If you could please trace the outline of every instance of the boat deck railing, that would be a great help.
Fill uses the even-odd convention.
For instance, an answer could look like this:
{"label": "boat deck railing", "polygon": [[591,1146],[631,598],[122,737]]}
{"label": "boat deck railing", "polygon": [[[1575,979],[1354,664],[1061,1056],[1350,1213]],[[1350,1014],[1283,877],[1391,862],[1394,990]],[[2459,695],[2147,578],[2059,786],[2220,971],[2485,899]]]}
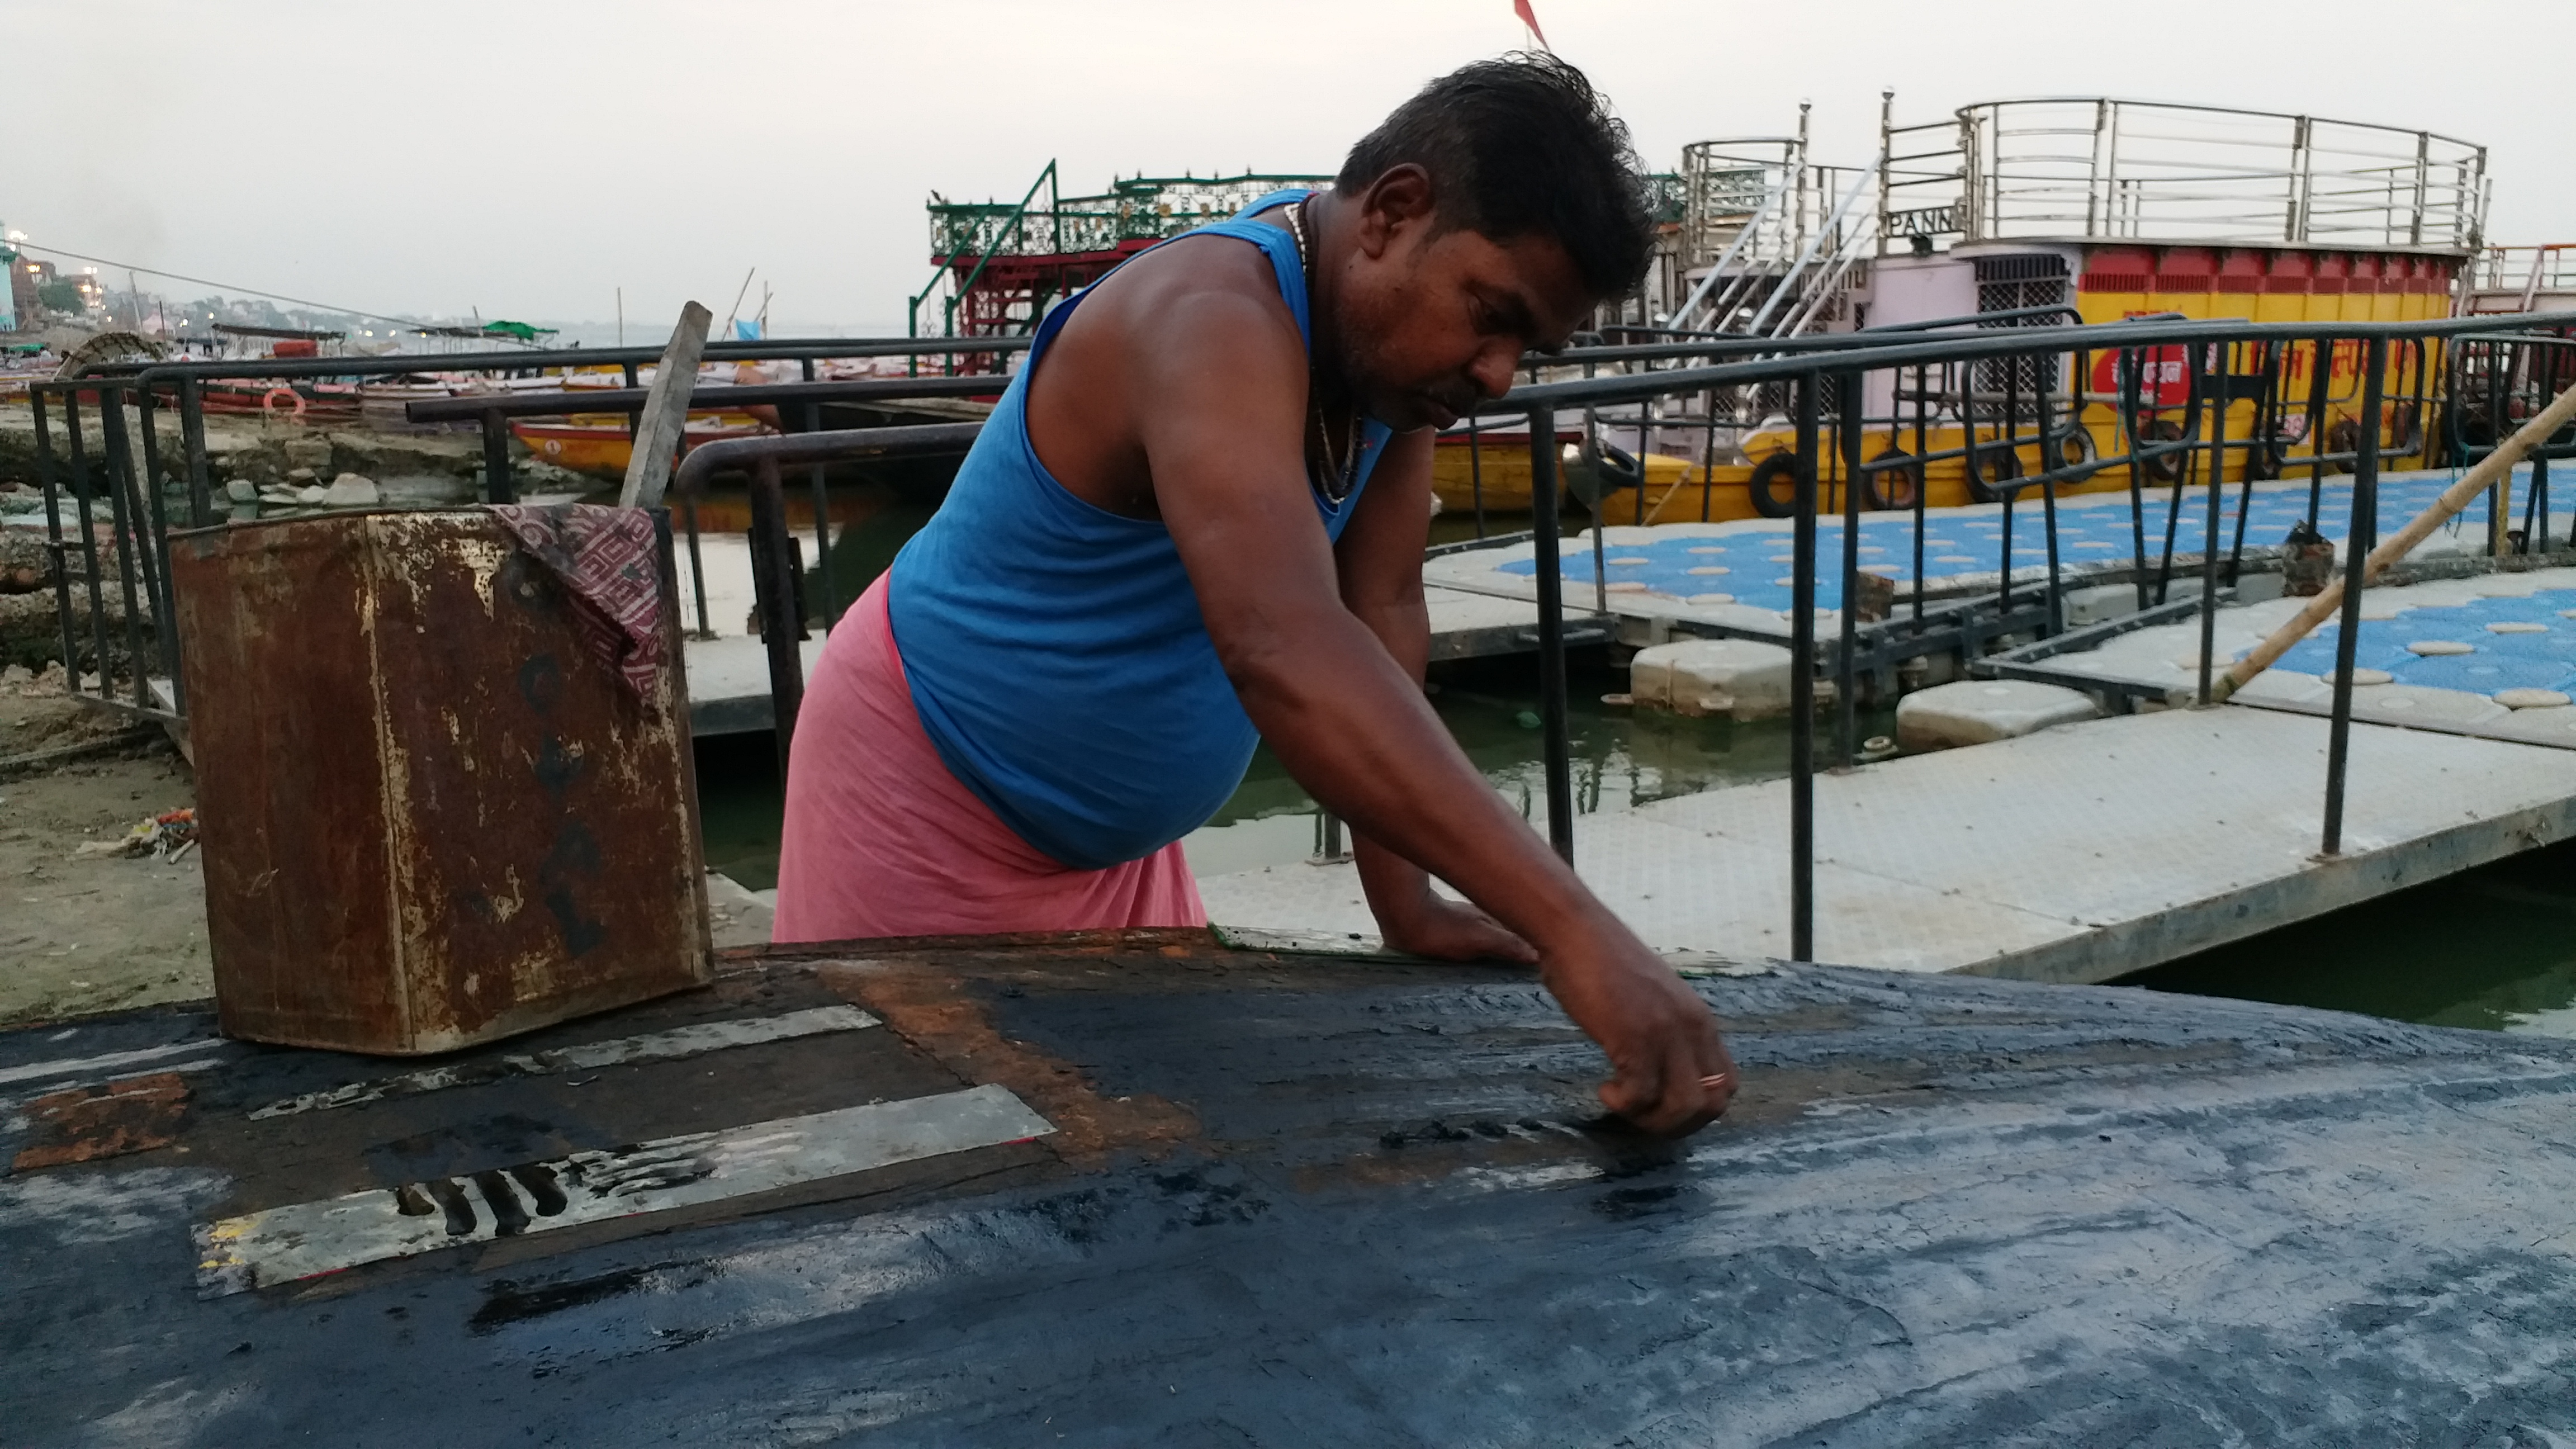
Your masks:
{"label": "boat deck railing", "polygon": [[1889,170],[1880,205],[1881,238],[1950,236],[1965,241],[2093,238],[2193,244],[2286,244],[2476,251],[2480,246],[2487,191],[2486,148],[2434,132],[2246,109],[2095,98],[2036,98],[1970,104],[1943,121],[1882,129]]}

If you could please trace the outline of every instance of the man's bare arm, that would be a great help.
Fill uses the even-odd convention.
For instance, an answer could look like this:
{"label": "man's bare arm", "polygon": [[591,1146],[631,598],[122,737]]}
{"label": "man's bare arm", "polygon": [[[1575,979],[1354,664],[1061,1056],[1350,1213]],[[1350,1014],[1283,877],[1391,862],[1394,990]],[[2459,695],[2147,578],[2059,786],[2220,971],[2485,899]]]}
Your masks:
{"label": "man's bare arm", "polygon": [[1155,501],[1191,577],[1208,631],[1250,717],[1296,779],[1367,837],[1450,882],[1537,948],[1549,989],[1610,1056],[1615,1076],[1601,1091],[1605,1104],[1654,1131],[1688,1131],[1723,1109],[1730,1087],[1702,1084],[1733,1071],[1706,1006],[1577,880],[1464,758],[1406,670],[1341,600],[1333,553],[1315,515],[1302,465],[1306,368],[1303,348],[1282,303],[1228,285],[1171,288],[1153,301],[1153,346],[1126,349],[1140,407],[1135,422],[1151,470]]}
{"label": "man's bare arm", "polygon": [[[1427,673],[1430,627],[1422,580],[1422,562],[1431,511],[1432,432],[1424,431],[1390,438],[1335,548],[1342,600],[1418,687]],[[1357,870],[1383,938],[1395,949],[1448,960],[1499,959],[1536,965],[1537,951],[1482,910],[1435,894],[1427,871],[1362,832],[1353,839]]]}

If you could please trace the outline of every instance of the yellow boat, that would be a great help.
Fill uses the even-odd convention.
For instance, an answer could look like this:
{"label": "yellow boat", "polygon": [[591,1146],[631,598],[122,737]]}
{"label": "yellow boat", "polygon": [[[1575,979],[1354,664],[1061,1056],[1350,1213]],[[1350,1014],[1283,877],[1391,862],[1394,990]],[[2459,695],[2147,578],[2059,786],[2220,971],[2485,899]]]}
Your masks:
{"label": "yellow boat", "polygon": [[[2435,320],[2450,315],[2478,244],[2486,193],[2483,149],[2438,134],[2224,108],[2085,99],[1985,102],[1918,126],[1882,121],[1882,164],[1862,169],[1809,164],[1804,140],[1700,143],[1685,149],[1679,224],[1667,227],[1644,297],[1597,321],[1604,330],[1789,339],[1862,330],[1956,336],[1971,328],[2052,328],[2154,317],[2275,323]],[[2193,384],[2182,347],[2133,352],[2139,375],[2124,378],[2120,353],[2069,350],[1863,378],[1856,410],[1865,468],[1864,507],[1948,506],[1993,500],[1995,481],[2071,468],[2060,494],[2129,488],[2132,466],[2086,467],[2184,434]],[[2322,407],[2310,425],[2319,360],[2313,343],[2229,345],[2203,375],[2228,444],[2215,475],[2225,483],[2298,471],[2318,451],[2349,454],[2374,434],[2390,467],[2426,461],[2439,452],[2445,355],[2440,343],[2391,345],[2380,417],[2359,417],[2361,343],[2342,342],[2325,361]],[[1706,412],[1657,413],[1641,488],[1608,494],[1601,509],[1612,522],[1673,522],[1786,516],[1794,477],[1794,437],[1777,416],[1785,388],[1716,389],[1715,447]],[[1444,510],[1487,509],[1528,509],[1526,442],[1489,433],[1472,455],[1464,435],[1442,437],[1433,473]],[[2209,481],[2206,452],[2148,459],[2138,481],[2152,488]],[[1829,402],[1819,502],[1839,508],[1842,469]],[[1601,439],[1621,440],[1638,426],[1636,417],[1599,419]],[[1972,418],[1979,480],[1968,476]],[[2054,435],[2041,442],[2040,394]]]}
{"label": "yellow boat", "polygon": [[[576,414],[560,419],[514,422],[512,432],[539,459],[574,471],[601,478],[623,478],[632,455],[629,421],[623,414]],[[718,439],[761,435],[776,431],[749,414],[728,412],[691,412],[684,427],[682,451]]]}

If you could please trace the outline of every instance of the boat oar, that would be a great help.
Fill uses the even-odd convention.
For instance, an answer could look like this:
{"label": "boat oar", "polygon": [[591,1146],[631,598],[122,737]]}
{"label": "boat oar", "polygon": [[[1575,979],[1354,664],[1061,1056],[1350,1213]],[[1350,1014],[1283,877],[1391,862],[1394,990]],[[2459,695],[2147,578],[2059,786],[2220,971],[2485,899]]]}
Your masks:
{"label": "boat oar", "polygon": [[[2506,475],[2523,457],[2576,416],[2576,386],[2571,386],[2446,490],[2418,516],[2371,551],[2364,563],[2363,580],[2366,585]],[[2299,612],[2242,659],[2230,665],[2212,685],[2213,702],[2225,700],[2265,670],[2316,627],[2338,611],[2345,590],[2341,578],[2333,580]]]}

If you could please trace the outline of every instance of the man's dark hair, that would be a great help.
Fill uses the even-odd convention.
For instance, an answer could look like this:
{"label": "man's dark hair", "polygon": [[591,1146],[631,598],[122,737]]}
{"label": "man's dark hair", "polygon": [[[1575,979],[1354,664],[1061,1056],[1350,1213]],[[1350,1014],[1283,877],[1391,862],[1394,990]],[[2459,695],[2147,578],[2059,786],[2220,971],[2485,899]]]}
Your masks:
{"label": "man's dark hair", "polygon": [[1418,164],[1430,175],[1440,226],[1471,229],[1499,243],[1541,233],[1561,243],[1588,289],[1598,297],[1622,296],[1637,284],[1649,259],[1655,227],[1645,181],[1626,128],[1580,70],[1550,54],[1517,54],[1470,64],[1431,82],[1353,147],[1335,181],[1335,190],[1355,195],[1396,165]]}

